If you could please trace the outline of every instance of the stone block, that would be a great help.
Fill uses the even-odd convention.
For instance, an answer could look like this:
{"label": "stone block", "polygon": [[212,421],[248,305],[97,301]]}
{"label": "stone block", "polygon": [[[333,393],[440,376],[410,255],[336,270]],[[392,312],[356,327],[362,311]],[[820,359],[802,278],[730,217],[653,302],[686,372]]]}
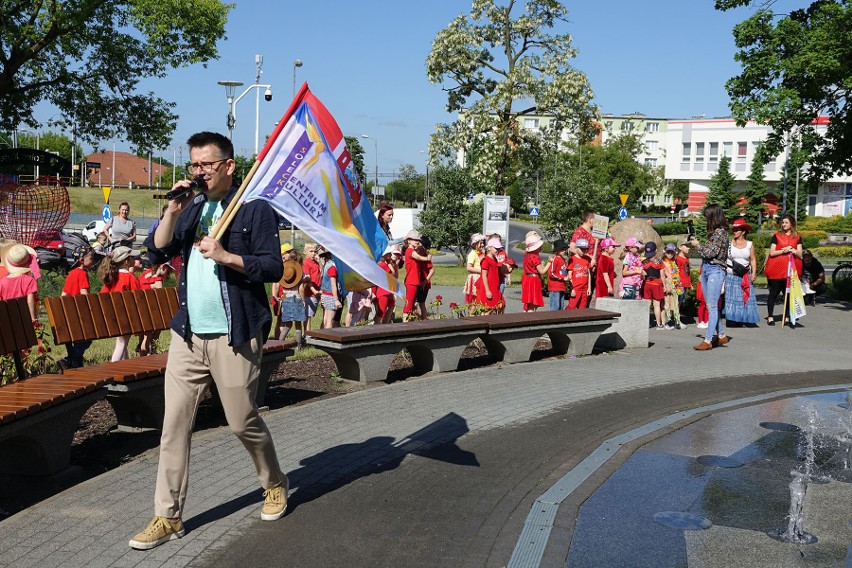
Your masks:
{"label": "stone block", "polygon": [[631,348],[647,348],[649,344],[649,322],[650,300],[624,300],[619,298],[604,297],[596,299],[595,309],[619,312],[621,315],[606,332],[599,337],[595,347],[601,350],[607,350]]}

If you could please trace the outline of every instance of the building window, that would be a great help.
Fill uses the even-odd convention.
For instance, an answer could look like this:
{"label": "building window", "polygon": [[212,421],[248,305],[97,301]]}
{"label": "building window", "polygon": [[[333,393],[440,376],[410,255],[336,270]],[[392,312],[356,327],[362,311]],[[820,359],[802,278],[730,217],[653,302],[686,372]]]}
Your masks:
{"label": "building window", "polygon": [[738,142],[737,157],[738,160],[745,160],[747,156],[747,142]]}
{"label": "building window", "polygon": [[659,130],[659,123],[657,122],[648,122],[645,129],[648,132],[658,132]]}
{"label": "building window", "polygon": [[682,144],[682,161],[688,162],[690,160],[691,152],[691,143],[685,142],[683,143]]}
{"label": "building window", "polygon": [[718,142],[711,142],[709,145],[709,155],[708,162],[718,162],[718,156],[719,146]]}
{"label": "building window", "polygon": [[657,159],[655,158],[645,158],[643,163],[647,166],[656,167],[657,163]]}
{"label": "building window", "polygon": [[646,194],[644,195],[643,195],[642,199],[645,204],[653,204],[655,196],[652,194]]}
{"label": "building window", "polygon": [[726,156],[730,158],[733,157],[733,149],[732,151],[733,146],[732,142],[723,142],[723,156]]}
{"label": "building window", "polygon": [[632,131],[634,128],[634,123],[630,121],[623,121],[621,124],[621,130],[624,131]]}
{"label": "building window", "polygon": [[656,151],[658,148],[658,141],[656,140],[646,140],[645,143],[645,147],[646,151]]}
{"label": "building window", "polygon": [[703,142],[696,142],[695,147],[695,162],[703,162],[704,158],[705,151]]}
{"label": "building window", "polygon": [[664,197],[664,204],[668,205],[672,203],[672,196],[667,194]]}
{"label": "building window", "polygon": [[524,121],[524,128],[529,129],[535,129],[539,128],[539,119],[537,118],[525,118]]}

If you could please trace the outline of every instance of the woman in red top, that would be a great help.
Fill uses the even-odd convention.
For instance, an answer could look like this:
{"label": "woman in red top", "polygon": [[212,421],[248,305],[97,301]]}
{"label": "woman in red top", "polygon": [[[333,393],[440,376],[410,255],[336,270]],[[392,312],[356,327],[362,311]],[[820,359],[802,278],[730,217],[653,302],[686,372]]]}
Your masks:
{"label": "woman in red top", "polygon": [[[117,292],[132,290],[137,290],[141,288],[138,279],[129,271],[135,264],[135,260],[140,256],[140,252],[124,246],[120,246],[115,248],[110,256],[105,257],[101,262],[98,269],[98,276],[103,282],[102,293]],[[116,344],[111,358],[112,362],[128,358],[127,347],[130,335],[116,337]]]}
{"label": "woman in red top", "polygon": [[643,287],[643,298],[651,301],[653,308],[656,321],[656,328],[660,330],[665,329],[663,324],[662,313],[662,303],[665,297],[665,293],[663,285],[662,277],[665,266],[660,258],[656,257],[657,247],[656,242],[649,242],[645,244],[645,256],[646,260],[643,263],[643,269],[645,273],[645,279]]}
{"label": "woman in red top", "polygon": [[547,273],[551,262],[542,263],[539,252],[544,242],[537,233],[533,233],[525,239],[526,249],[523,260],[523,272],[521,281],[523,310],[525,312],[535,311],[544,304],[542,290],[542,284],[540,276]]}
{"label": "woman in red top", "polygon": [[500,312],[504,307],[503,297],[500,291],[500,272],[496,258],[498,250],[503,248],[500,240],[496,238],[492,238],[486,244],[486,254],[483,258],[480,265],[480,278],[477,282],[477,302],[488,309],[489,312]]}
{"label": "woman in red top", "polygon": [[[404,280],[406,292],[406,302],[403,311],[403,321],[409,321],[411,314],[415,307],[418,294],[424,285],[423,276],[427,273],[425,268],[432,256],[428,254],[424,255],[417,252],[417,249],[421,247],[421,234],[415,230],[410,230],[406,236],[405,242],[406,246],[404,258],[406,275]],[[421,319],[425,319],[425,314],[420,314]]]}
{"label": "woman in red top", "polygon": [[[774,308],[778,295],[785,289],[789,266],[791,262],[799,275],[801,275],[803,250],[801,238],[796,229],[796,220],[790,215],[783,215],[781,222],[781,231],[775,233],[772,238],[768,255],[766,260],[765,273],[767,280],[768,291],[767,306],[768,317],[766,318],[767,324],[771,326],[775,324],[774,315]],[[783,311],[787,311],[786,305]]]}

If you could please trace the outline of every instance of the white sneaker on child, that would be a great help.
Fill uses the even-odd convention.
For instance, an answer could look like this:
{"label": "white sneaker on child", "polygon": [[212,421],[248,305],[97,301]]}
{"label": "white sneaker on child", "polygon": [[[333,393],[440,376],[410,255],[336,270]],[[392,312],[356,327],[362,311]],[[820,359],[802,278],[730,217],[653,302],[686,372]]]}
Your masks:
{"label": "white sneaker on child", "polygon": [[699,322],[696,327],[699,329],[707,329],[708,325],[708,323],[706,322]]}
{"label": "white sneaker on child", "polygon": [[681,322],[677,324],[677,329],[684,330],[682,329],[687,329],[688,326],[685,324]]}

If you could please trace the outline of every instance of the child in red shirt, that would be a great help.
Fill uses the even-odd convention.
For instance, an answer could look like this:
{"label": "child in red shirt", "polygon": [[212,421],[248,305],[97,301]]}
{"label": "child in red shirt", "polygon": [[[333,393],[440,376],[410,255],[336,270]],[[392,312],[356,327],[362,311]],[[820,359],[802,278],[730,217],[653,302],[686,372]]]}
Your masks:
{"label": "child in red shirt", "polygon": [[601,254],[598,260],[595,291],[596,298],[614,296],[615,272],[615,261],[613,257],[616,247],[621,246],[611,238],[604,238],[601,242]]}
{"label": "child in red shirt", "polygon": [[521,281],[523,310],[526,312],[535,311],[540,307],[544,305],[540,275],[548,273],[550,262],[542,263],[539,252],[544,242],[537,233],[533,233],[525,240],[526,248],[523,260],[523,272]]}
{"label": "child in red shirt", "polygon": [[571,276],[571,280],[572,288],[569,301],[566,309],[580,309],[588,307],[591,293],[590,283],[591,261],[587,253],[589,246],[588,240],[581,238],[574,243],[578,254],[574,254],[568,263],[567,268]]}
{"label": "child in red shirt", "polygon": [[[141,289],[138,279],[130,271],[135,264],[136,258],[140,257],[140,252],[124,246],[120,246],[115,248],[110,256],[105,257],[101,262],[98,269],[98,275],[103,282],[102,293],[127,291]],[[111,362],[128,359],[127,346],[130,335],[116,337],[116,344],[111,358]]]}
{"label": "child in red shirt", "polygon": [[665,293],[662,278],[665,267],[661,259],[656,257],[657,247],[656,243],[652,242],[645,243],[645,260],[643,264],[645,279],[643,287],[643,298],[651,300],[654,311],[657,329],[664,329],[662,315],[662,304],[665,297]]}
{"label": "child in red shirt", "polygon": [[[88,294],[90,290],[88,271],[94,266],[94,251],[89,248],[80,251],[81,256],[73,268],[68,272],[61,294],[62,296]],[[67,368],[81,368],[84,364],[84,354],[87,348],[91,345],[91,341],[83,341],[79,342],[73,342],[67,345],[67,356],[57,363],[63,371]]]}
{"label": "child in red shirt", "polygon": [[551,261],[550,268],[548,272],[548,287],[550,310],[555,311],[564,309],[565,305],[566,285],[570,280],[566,266],[566,257],[569,246],[563,239],[557,239],[553,244],[554,256]]}

